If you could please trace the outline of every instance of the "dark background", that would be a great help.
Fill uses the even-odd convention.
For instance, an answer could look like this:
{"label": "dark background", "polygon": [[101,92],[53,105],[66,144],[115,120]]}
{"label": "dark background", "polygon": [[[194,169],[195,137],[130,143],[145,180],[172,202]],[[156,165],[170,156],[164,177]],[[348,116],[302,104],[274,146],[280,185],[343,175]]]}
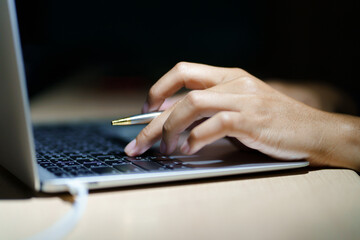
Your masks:
{"label": "dark background", "polygon": [[359,102],[358,90],[359,68],[355,63],[359,56],[359,1],[319,1],[315,0],[279,1],[253,1],[249,0],[229,1],[148,1],[144,0],[126,1],[60,1],[48,0],[36,1],[16,0],[29,90],[32,97],[54,83],[77,73],[96,70],[98,76],[97,80],[116,87],[125,86],[148,87],[179,61],[190,61],[213,65],[244,68],[254,75],[261,78],[277,77],[292,81],[300,79],[326,82],[344,90]]}

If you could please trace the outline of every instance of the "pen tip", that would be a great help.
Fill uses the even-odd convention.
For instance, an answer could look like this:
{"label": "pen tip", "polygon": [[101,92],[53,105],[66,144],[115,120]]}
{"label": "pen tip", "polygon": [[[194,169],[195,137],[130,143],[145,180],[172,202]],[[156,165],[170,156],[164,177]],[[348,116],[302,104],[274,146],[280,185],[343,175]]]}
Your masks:
{"label": "pen tip", "polygon": [[110,123],[113,125],[129,125],[131,124],[131,120],[130,120],[127,118],[124,119],[114,120]]}

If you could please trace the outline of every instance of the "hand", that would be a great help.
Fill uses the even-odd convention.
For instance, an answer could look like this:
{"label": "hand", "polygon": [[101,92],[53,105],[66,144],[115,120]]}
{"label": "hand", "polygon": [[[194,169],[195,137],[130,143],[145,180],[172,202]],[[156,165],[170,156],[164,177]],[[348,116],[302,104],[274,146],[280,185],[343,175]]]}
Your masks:
{"label": "hand", "polygon": [[[352,117],[324,112],[306,105],[281,93],[245,71],[237,68],[223,68],[191,63],[180,63],[167,73],[150,89],[147,101],[142,108],[144,112],[158,110],[166,98],[171,96],[183,87],[194,89],[183,98],[167,109],[158,117],[145,127],[133,141],[129,143],[125,150],[128,155],[133,156],[141,154],[162,138],[160,150],[165,154],[170,154],[177,148],[179,136],[184,130],[194,122],[204,118],[209,118],[191,130],[189,136],[182,145],[180,149],[184,154],[193,154],[207,144],[226,136],[234,137],[248,147],[280,159],[307,159],[314,165],[327,165],[359,168],[359,150],[358,143],[360,138],[359,127],[359,119]],[[345,146],[350,141],[358,147],[351,152],[351,157],[344,160],[345,156],[350,153],[339,150],[339,146]],[[356,130],[356,135],[351,131]],[[339,142],[343,138],[345,142]]]}

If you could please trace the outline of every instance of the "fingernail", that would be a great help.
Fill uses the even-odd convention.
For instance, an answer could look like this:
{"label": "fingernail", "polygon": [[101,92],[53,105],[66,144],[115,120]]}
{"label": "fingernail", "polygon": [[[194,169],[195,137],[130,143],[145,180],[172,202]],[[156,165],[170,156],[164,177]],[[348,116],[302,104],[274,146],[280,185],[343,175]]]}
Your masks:
{"label": "fingernail", "polygon": [[190,152],[190,147],[187,141],[186,140],[180,148],[181,152],[185,154],[189,154]]}
{"label": "fingernail", "polygon": [[136,139],[133,140],[126,146],[124,150],[127,155],[131,156],[135,155],[136,151]]}
{"label": "fingernail", "polygon": [[143,105],[142,112],[143,113],[148,113],[149,111],[149,105],[147,102]]}
{"label": "fingernail", "polygon": [[164,141],[161,141],[160,146],[160,151],[162,154],[166,154],[167,148],[167,147]]}

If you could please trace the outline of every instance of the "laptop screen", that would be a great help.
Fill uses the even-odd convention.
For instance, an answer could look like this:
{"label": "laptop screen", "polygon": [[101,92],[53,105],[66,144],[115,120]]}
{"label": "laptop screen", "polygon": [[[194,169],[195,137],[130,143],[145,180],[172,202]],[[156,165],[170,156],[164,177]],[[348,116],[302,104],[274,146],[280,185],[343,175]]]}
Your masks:
{"label": "laptop screen", "polygon": [[262,79],[273,77],[284,79],[317,80],[323,81],[344,89],[360,102],[358,91],[354,82],[358,75],[355,60],[359,54],[357,21],[359,16],[355,7],[358,1],[353,0],[348,4],[342,1],[327,5],[308,0],[290,2],[286,1],[274,2],[262,0],[258,1],[243,0],[225,1],[182,1],[178,2],[137,0],[131,1],[106,0],[70,1],[40,0],[36,1],[16,0],[30,96],[57,82],[77,74],[85,73],[89,71],[96,72],[94,81],[101,82],[114,88],[126,86],[147,88],[179,61],[188,61],[220,66],[241,67]]}
{"label": "laptop screen", "polygon": [[136,86],[142,86],[147,87],[179,61],[188,61],[227,66],[245,66],[250,64],[252,59],[256,59],[256,53],[259,48],[256,15],[251,13],[260,11],[253,6],[250,1],[234,1],[230,3],[224,3],[220,1],[210,1],[204,4],[183,1],[175,6],[172,2],[164,1],[157,2],[144,0],[130,1],[65,1],[43,0],[36,1],[16,0],[29,92],[31,96],[57,82],[83,72],[96,72],[97,77],[93,81],[126,81],[127,77],[137,79]]}

